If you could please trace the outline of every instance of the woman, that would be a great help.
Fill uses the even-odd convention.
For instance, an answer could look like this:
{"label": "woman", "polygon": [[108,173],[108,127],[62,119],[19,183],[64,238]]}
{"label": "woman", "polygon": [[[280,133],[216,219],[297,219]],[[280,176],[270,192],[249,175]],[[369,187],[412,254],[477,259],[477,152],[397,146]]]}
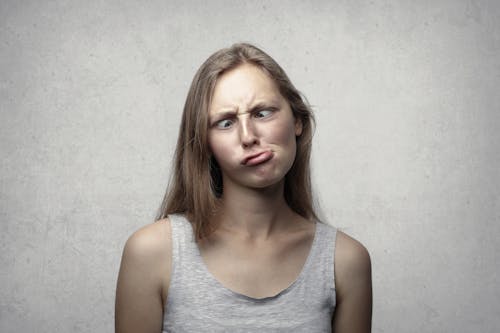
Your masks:
{"label": "woman", "polygon": [[237,44],[214,53],[199,69],[192,82],[185,105],[176,151],[173,178],[161,207],[158,221],[135,232],[126,243],[118,279],[116,299],[116,332],[277,332],[369,332],[371,325],[371,267],[368,253],[360,243],[332,227],[318,221],[312,205],[309,165],[313,119],[312,113],[279,65],[260,49],[248,44]]}

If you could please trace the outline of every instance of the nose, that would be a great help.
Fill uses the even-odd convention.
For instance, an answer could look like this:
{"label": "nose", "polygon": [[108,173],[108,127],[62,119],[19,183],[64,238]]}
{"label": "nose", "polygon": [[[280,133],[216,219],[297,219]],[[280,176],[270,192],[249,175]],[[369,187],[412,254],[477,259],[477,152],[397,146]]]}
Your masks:
{"label": "nose", "polygon": [[258,143],[258,139],[254,125],[249,117],[242,117],[240,124],[241,124],[240,129],[240,138],[243,148],[248,148]]}

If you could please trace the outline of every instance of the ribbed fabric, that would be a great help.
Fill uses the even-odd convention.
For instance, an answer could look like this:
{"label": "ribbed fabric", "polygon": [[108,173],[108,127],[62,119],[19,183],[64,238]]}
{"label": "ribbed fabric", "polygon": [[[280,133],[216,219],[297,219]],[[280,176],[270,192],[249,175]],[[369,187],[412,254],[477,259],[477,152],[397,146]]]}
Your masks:
{"label": "ribbed fabric", "polygon": [[258,299],[237,293],[223,286],[207,269],[194,238],[191,225],[183,215],[170,215],[172,234],[172,269],[167,301],[163,321],[163,332],[309,332],[331,332],[331,318],[335,308],[334,259],[336,228],[322,223],[316,223],[315,236],[308,256],[300,274],[290,286],[274,296]]}

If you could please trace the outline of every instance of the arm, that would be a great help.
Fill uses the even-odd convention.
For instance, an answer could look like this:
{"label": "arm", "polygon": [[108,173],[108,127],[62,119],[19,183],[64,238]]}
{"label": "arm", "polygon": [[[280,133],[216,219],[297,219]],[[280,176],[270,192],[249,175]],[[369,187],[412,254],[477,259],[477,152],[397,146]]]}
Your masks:
{"label": "arm", "polygon": [[170,276],[171,264],[170,226],[168,220],[162,220],[147,226],[134,233],[127,241],[124,249],[117,283],[115,313],[115,333],[137,332],[152,333],[158,333],[162,331],[163,311],[163,306],[166,296]]}
{"label": "arm", "polygon": [[339,333],[362,333],[371,332],[372,300],[371,267],[370,257],[366,249],[358,242],[352,238],[341,232],[338,232],[336,244],[335,257],[335,276],[337,296],[336,297],[337,303],[334,315],[332,319],[332,331]]}

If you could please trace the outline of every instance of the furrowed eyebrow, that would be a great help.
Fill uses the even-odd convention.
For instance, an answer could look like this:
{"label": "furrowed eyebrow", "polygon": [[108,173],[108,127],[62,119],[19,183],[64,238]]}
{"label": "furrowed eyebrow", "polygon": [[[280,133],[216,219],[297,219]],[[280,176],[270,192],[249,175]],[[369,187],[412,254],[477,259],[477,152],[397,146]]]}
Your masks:
{"label": "furrowed eyebrow", "polygon": [[233,111],[221,111],[212,116],[209,116],[209,121],[210,123],[220,121],[218,120],[224,119],[229,117],[233,117],[237,115],[237,112]]}
{"label": "furrowed eyebrow", "polygon": [[271,102],[267,103],[260,102],[253,106],[248,110],[243,112],[239,112],[239,108],[234,111],[221,111],[216,113],[213,117],[209,117],[209,121],[211,122],[218,121],[218,120],[245,114],[250,114],[259,111],[267,109],[277,109],[277,106],[273,106],[279,104],[271,100]]}
{"label": "furrowed eyebrow", "polygon": [[246,112],[244,113],[252,113],[263,110],[268,109],[275,109],[276,107],[271,105],[275,104],[273,103],[258,103],[258,104],[254,106],[249,110]]}

